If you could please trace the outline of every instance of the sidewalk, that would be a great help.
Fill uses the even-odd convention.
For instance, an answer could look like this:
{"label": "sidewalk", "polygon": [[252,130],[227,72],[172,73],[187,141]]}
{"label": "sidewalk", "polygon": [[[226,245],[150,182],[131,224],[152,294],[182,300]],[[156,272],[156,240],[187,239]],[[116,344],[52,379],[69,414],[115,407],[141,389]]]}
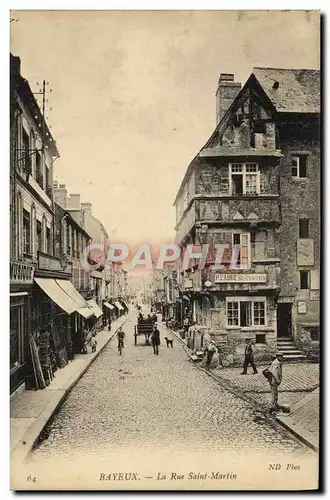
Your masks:
{"label": "sidewalk", "polygon": [[[291,410],[289,414],[276,414],[275,420],[316,451],[319,445],[319,364],[309,363],[283,363],[283,380],[279,390],[279,404],[288,404]],[[261,371],[269,365],[258,365],[258,375],[253,375],[250,367],[251,374],[241,375],[242,369],[238,367],[228,368],[219,368],[212,370],[207,370],[197,363],[198,367],[236,395],[250,402],[265,414],[268,414],[270,406],[270,386]],[[191,350],[186,346],[186,342],[176,332],[169,330],[181,343],[191,359]]]}
{"label": "sidewalk", "polygon": [[127,319],[128,315],[126,314],[112,323],[111,331],[103,330],[97,334],[97,349],[95,353],[81,354],[75,355],[74,360],[69,362],[64,368],[56,370],[54,379],[49,386],[42,390],[31,391],[26,389],[17,394],[13,394],[10,399],[10,439],[11,459],[23,461],[34,445],[46,424],[67,394],[83,375],[96,358],[114,335],[116,331]]}

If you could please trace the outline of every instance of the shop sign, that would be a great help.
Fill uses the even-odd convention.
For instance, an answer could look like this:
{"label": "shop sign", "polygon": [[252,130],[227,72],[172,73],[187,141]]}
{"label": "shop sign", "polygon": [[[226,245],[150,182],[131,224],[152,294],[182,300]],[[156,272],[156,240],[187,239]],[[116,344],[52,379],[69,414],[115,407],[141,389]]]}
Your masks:
{"label": "shop sign", "polygon": [[297,265],[300,266],[313,266],[314,264],[314,240],[312,239],[298,239],[297,242]]}
{"label": "shop sign", "polygon": [[34,265],[20,262],[16,262],[10,261],[10,283],[23,283],[32,284],[34,275]]}
{"label": "shop sign", "polygon": [[184,281],[183,286],[184,284],[184,288],[193,288],[193,280],[191,279],[185,278]]}
{"label": "shop sign", "polygon": [[310,300],[313,301],[319,301],[320,299],[320,293],[317,289],[317,291],[310,291]]}
{"label": "shop sign", "polygon": [[246,274],[234,274],[216,273],[214,278],[215,283],[265,283],[267,280],[267,274],[258,274],[254,273]]}
{"label": "shop sign", "polygon": [[305,301],[298,301],[297,304],[298,314],[306,314],[307,312],[307,305]]}

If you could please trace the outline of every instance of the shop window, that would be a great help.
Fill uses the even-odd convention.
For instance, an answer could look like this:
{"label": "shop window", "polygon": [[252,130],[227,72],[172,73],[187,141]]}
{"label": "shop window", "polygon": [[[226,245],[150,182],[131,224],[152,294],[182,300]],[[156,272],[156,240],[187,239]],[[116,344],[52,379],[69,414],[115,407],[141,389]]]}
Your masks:
{"label": "shop window", "polygon": [[23,210],[23,253],[26,254],[30,255],[31,251],[31,217],[29,212],[25,210]]}
{"label": "shop window", "polygon": [[227,300],[227,327],[236,326],[240,327],[255,326],[264,326],[266,323],[266,305],[265,300],[254,300],[252,301],[243,299],[241,300]]}
{"label": "shop window", "polygon": [[264,334],[256,334],[255,338],[256,342],[256,344],[266,344],[266,335]]}
{"label": "shop window", "polygon": [[309,219],[299,219],[299,238],[309,238]]}
{"label": "shop window", "polygon": [[11,307],[10,310],[10,370],[21,364],[23,360],[21,344],[22,340],[21,330],[22,326],[22,307],[21,306],[17,307]]}
{"label": "shop window", "polygon": [[292,177],[294,178],[306,178],[307,176],[307,155],[295,155],[291,157],[291,161]]}
{"label": "shop window", "polygon": [[300,273],[300,289],[308,289],[308,279],[309,271],[303,270],[301,270]]}

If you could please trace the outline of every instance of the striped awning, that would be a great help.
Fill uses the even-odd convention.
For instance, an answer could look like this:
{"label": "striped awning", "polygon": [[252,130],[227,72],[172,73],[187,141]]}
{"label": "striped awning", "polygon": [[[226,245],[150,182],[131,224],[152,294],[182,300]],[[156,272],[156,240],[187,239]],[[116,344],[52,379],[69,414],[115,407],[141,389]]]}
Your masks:
{"label": "striped awning", "polygon": [[115,306],[120,310],[124,310],[124,307],[118,302],[120,301],[115,301]]}
{"label": "striped awning", "polygon": [[111,310],[113,310],[115,307],[111,304],[109,302],[105,302],[104,305],[106,307],[110,309]]}

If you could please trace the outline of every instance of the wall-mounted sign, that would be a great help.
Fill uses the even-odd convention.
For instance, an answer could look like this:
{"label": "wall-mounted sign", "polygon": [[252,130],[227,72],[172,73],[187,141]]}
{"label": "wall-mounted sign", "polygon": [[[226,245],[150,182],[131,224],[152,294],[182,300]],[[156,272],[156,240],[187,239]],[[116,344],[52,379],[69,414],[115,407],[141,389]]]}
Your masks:
{"label": "wall-mounted sign", "polygon": [[234,274],[216,273],[215,276],[215,283],[265,283],[267,280],[267,275],[265,274]]}
{"label": "wall-mounted sign", "polygon": [[320,299],[320,293],[317,289],[317,291],[312,291],[314,290],[310,291],[310,300],[313,301],[319,301]]}
{"label": "wall-mounted sign", "polygon": [[193,280],[188,278],[185,278],[183,284],[185,289],[186,288],[193,288]]}
{"label": "wall-mounted sign", "polygon": [[307,312],[307,305],[305,301],[298,301],[297,304],[298,314],[306,314]]}
{"label": "wall-mounted sign", "polygon": [[300,266],[313,266],[314,264],[314,240],[312,239],[298,239],[297,242],[297,265]]}

